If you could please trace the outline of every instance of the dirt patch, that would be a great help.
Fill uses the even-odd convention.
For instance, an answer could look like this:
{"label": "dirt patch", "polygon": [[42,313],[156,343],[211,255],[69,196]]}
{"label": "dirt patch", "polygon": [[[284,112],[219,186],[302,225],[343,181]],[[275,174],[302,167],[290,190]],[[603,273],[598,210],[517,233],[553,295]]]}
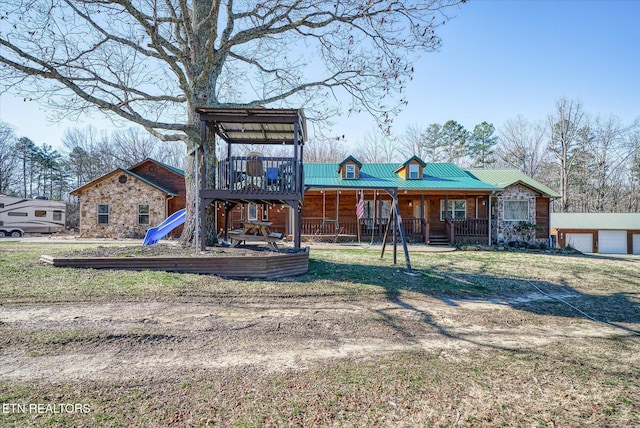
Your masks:
{"label": "dirt patch", "polygon": [[529,349],[562,340],[567,337],[611,337],[622,333],[612,328],[577,319],[569,325],[537,324],[535,315],[518,311],[504,304],[470,300],[457,300],[454,307],[447,301],[415,293],[407,293],[393,302],[384,298],[355,301],[342,297],[293,298],[264,301],[254,298],[236,299],[232,302],[134,302],[5,306],[0,314],[0,329],[5,340],[0,345],[0,378],[17,380],[45,379],[50,380],[127,378],[157,375],[167,368],[182,370],[257,366],[269,372],[305,368],[319,361],[346,358],[361,358],[406,350],[460,350],[476,348]]}

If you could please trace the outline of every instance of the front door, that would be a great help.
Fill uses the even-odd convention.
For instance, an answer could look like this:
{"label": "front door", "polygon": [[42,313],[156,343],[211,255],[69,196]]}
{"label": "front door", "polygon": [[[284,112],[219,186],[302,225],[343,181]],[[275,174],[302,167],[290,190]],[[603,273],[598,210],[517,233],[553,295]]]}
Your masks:
{"label": "front door", "polygon": [[[417,219],[423,218],[422,213],[422,208],[421,201],[419,200],[415,200],[412,202],[413,206],[413,217]],[[428,216],[425,212],[424,219],[428,218]],[[427,209],[427,205],[425,201],[425,209]]]}

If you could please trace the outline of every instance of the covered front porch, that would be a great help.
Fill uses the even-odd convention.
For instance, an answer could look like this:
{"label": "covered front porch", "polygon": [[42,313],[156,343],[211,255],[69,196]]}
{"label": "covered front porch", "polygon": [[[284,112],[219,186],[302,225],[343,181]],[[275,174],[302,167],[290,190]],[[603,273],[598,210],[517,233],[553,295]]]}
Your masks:
{"label": "covered front porch", "polygon": [[[432,245],[481,244],[485,245],[489,243],[489,221],[485,219],[449,219],[443,233],[435,233],[431,231],[430,225],[426,220],[421,218],[410,217],[402,219],[408,243],[424,243]],[[302,232],[303,240],[316,241],[350,242],[355,240],[377,242],[382,241],[388,220],[367,218],[329,222],[320,218],[302,218]]]}
{"label": "covered front porch", "polygon": [[[486,192],[474,194],[432,194],[407,191],[398,193],[398,204],[407,241],[413,243],[424,243],[430,245],[490,244],[489,196]],[[392,199],[387,192],[377,189],[356,190],[352,189],[325,189],[309,189],[305,195],[305,202],[302,213],[301,230],[303,240],[331,242],[381,242],[387,229]],[[362,196],[365,215],[359,219],[356,214],[356,204]],[[395,229],[392,223],[390,231]]]}

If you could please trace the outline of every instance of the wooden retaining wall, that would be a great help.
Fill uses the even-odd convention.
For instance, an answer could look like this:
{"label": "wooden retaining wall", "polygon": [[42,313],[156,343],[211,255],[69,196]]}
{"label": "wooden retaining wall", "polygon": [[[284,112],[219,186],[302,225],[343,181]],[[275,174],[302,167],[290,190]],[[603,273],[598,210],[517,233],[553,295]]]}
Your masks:
{"label": "wooden retaining wall", "polygon": [[281,254],[266,256],[249,256],[191,257],[128,257],[124,258],[104,257],[88,257],[84,258],[56,257],[42,255],[40,261],[58,267],[90,268],[97,269],[152,270],[187,273],[210,274],[231,277],[272,278],[291,276],[303,274],[308,271],[309,261],[309,250],[303,253],[291,254]]}

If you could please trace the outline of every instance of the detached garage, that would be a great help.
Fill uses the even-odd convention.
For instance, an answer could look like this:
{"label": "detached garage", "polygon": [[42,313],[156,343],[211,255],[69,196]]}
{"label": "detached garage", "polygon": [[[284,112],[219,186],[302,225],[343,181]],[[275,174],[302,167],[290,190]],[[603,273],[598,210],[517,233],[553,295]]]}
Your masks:
{"label": "detached garage", "polygon": [[570,246],[584,253],[619,254],[640,254],[640,213],[551,213],[551,224],[552,234],[555,234],[558,247],[563,248]]}

